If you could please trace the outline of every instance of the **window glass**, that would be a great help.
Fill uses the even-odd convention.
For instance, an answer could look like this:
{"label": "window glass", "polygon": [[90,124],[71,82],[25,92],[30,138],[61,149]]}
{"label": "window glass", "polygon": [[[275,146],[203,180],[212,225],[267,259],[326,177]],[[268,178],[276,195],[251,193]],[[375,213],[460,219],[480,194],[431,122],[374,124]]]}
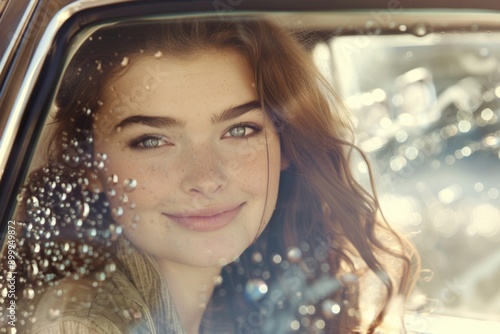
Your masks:
{"label": "window glass", "polygon": [[46,106],[48,117],[28,176],[19,190],[17,211],[8,223],[2,265],[2,324],[23,332],[42,327],[47,333],[93,331],[100,333],[138,331],[269,333],[341,333],[372,330],[399,331],[404,312],[472,317],[479,313],[488,319],[498,320],[500,200],[498,102],[500,96],[497,34],[474,26],[465,32],[437,31],[429,25],[418,25],[415,29],[363,30],[324,15],[307,14],[299,20],[294,14],[170,19],[151,18],[104,24],[82,32],[73,42],[51,106]]}
{"label": "window glass", "polygon": [[[476,24],[467,31],[443,33],[421,24],[407,33],[388,36],[362,36],[366,39],[361,43],[360,36],[344,36],[332,38],[329,45],[333,55],[335,82],[352,114],[357,128],[359,144],[371,156],[376,171],[382,208],[388,219],[412,235],[422,257],[423,268],[417,290],[428,297],[424,308],[435,313],[484,317],[498,320],[500,293],[498,282],[499,274],[500,209],[499,136],[499,54],[498,34],[488,31],[479,31]],[[356,167],[361,176],[366,174],[366,166],[362,162]]]}

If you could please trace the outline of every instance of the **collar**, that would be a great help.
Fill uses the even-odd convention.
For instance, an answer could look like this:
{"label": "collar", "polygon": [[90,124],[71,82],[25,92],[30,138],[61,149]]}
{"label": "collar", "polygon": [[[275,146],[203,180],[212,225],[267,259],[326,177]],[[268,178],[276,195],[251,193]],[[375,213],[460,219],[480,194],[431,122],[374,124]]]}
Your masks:
{"label": "collar", "polygon": [[[178,334],[185,334],[173,300],[168,290],[167,284],[160,272],[159,266],[152,256],[139,250],[131,243],[122,236],[116,243],[115,254],[117,262],[126,277],[117,275],[113,275],[113,280],[119,290],[143,306],[145,313],[146,321],[150,322],[150,327],[154,328],[156,333],[161,334],[173,333]],[[135,288],[131,287],[131,283]]]}

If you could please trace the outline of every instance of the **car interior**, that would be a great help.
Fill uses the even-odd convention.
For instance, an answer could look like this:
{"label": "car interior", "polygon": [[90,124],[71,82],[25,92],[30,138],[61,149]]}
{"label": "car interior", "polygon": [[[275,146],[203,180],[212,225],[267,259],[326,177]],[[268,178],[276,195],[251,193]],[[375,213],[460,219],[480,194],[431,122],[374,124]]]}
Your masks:
{"label": "car interior", "polygon": [[[7,222],[16,210],[16,200],[29,172],[39,165],[45,153],[39,149],[51,130],[47,115],[54,109],[53,99],[65,68],[74,51],[90,33],[99,27],[127,21],[167,20],[180,17],[203,16],[221,19],[232,16],[267,17],[288,28],[310,51],[319,70],[336,91],[350,114],[355,131],[356,143],[369,158],[383,214],[392,226],[410,239],[420,253],[422,270],[407,305],[405,322],[408,332],[436,334],[447,333],[499,333],[500,327],[500,8],[495,9],[484,3],[448,6],[442,1],[437,5],[423,1],[418,4],[402,1],[354,2],[350,5],[334,4],[318,1],[293,3],[284,1],[271,2],[244,0],[185,1],[59,1],[50,8],[51,15],[45,16],[42,7],[20,1],[15,11],[13,1],[0,1],[0,32],[11,12],[31,11],[35,17],[20,30],[12,29],[11,43],[0,43],[5,53],[0,64],[0,126],[2,133],[0,144],[0,220],[2,249],[6,249]],[[354,156],[352,167],[361,183],[370,188],[368,168],[360,156]]]}

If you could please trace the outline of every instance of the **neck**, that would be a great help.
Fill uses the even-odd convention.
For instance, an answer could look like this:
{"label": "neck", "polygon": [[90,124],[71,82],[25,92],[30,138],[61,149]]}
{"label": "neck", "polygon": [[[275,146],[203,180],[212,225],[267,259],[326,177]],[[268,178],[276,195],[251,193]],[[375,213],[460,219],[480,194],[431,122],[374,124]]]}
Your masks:
{"label": "neck", "polygon": [[216,267],[202,268],[189,266],[182,264],[162,261],[158,261],[161,272],[168,285],[169,291],[175,304],[180,319],[184,329],[189,334],[198,334],[202,318],[207,305],[214,289],[216,280],[220,273],[220,268]]}

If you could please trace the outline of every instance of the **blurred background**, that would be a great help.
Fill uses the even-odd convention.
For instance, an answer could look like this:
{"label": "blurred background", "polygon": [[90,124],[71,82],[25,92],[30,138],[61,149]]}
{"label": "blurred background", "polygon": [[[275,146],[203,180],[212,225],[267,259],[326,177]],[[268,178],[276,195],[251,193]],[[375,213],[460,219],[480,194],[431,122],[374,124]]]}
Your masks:
{"label": "blurred background", "polygon": [[[358,145],[369,154],[383,211],[390,223],[410,237],[422,256],[422,272],[409,307],[424,313],[449,315],[500,321],[500,34],[482,30],[476,25],[471,25],[469,30],[446,32],[433,31],[429,25],[418,23],[411,27],[405,25],[393,26],[393,33],[387,34],[366,22],[365,27],[359,34],[338,35],[317,44],[313,51],[317,64],[322,72],[334,85],[349,110],[356,128]],[[367,165],[359,160],[354,167],[362,181],[367,182]]]}

